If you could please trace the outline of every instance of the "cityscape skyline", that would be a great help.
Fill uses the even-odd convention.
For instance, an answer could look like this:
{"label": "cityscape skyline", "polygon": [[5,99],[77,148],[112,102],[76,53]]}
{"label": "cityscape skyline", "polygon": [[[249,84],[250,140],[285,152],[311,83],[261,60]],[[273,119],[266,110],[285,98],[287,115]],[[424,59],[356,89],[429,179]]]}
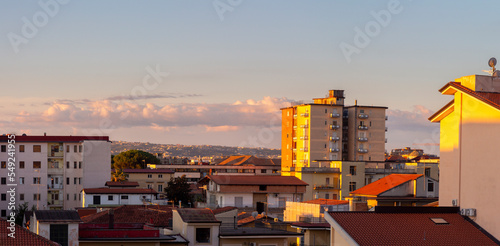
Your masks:
{"label": "cityscape skyline", "polygon": [[437,91],[443,84],[463,75],[484,73],[488,58],[495,55],[495,38],[499,35],[490,29],[495,23],[495,2],[470,3],[417,1],[381,1],[359,4],[355,2],[325,2],[312,4],[298,1],[230,1],[198,2],[194,1],[170,2],[83,2],[55,0],[36,2],[6,2],[1,12],[0,30],[3,35],[0,49],[4,55],[0,62],[4,69],[0,75],[7,95],[1,98],[2,119],[0,125],[6,133],[41,135],[107,135],[113,140],[196,145],[202,144],[280,148],[281,113],[279,109],[301,101],[308,102],[313,98],[321,97],[330,89],[346,90],[346,105],[353,105],[356,99],[360,105],[388,106],[387,150],[404,147],[421,148],[427,153],[439,154],[439,126],[428,122],[427,118],[447,101]]}

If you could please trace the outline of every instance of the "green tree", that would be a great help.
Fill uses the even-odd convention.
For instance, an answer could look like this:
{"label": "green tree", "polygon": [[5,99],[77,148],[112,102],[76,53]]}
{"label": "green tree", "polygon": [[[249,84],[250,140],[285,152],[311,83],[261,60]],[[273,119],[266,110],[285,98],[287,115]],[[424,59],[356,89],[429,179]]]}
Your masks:
{"label": "green tree", "polygon": [[114,169],[130,169],[128,168],[135,169],[146,168],[146,164],[160,164],[160,160],[150,153],[144,151],[138,150],[129,150],[116,155],[113,158],[113,165]]}
{"label": "green tree", "polygon": [[111,181],[116,181],[114,182],[122,181],[126,181],[127,179],[127,175],[125,173],[124,174],[122,169],[114,169],[114,172],[112,172],[112,177]]}
{"label": "green tree", "polygon": [[177,205],[180,200],[184,206],[187,206],[189,202],[190,203],[193,204],[193,198],[191,194],[190,195],[191,190],[190,185],[191,184],[187,183],[187,179],[185,175],[181,176],[183,177],[171,178],[167,185],[168,186],[164,189],[167,197],[170,201],[174,201],[175,205]]}
{"label": "green tree", "polygon": [[18,206],[15,210],[15,223],[21,226],[23,226],[23,221],[25,213],[29,211],[34,211],[36,210],[36,206],[34,204],[31,209],[28,209],[28,202],[24,202],[23,204],[19,204]]}

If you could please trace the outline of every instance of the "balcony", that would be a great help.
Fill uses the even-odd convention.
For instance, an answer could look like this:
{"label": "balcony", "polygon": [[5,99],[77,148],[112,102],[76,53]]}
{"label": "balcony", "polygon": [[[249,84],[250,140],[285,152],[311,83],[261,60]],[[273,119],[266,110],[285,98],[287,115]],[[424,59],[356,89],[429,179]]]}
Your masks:
{"label": "balcony", "polygon": [[340,125],[332,125],[334,124],[330,125],[330,129],[335,130],[340,128]]}
{"label": "balcony", "polygon": [[336,152],[337,152],[341,151],[337,148],[330,148],[330,152],[333,152],[331,153]]}
{"label": "balcony", "polygon": [[297,128],[296,124],[295,126],[294,124],[293,129],[296,130]]}
{"label": "balcony", "polygon": [[330,116],[332,118],[336,118],[340,117],[340,114],[338,113],[331,113]]}
{"label": "balcony", "polygon": [[303,159],[299,161],[302,163],[308,163],[308,159]]}
{"label": "balcony", "polygon": [[49,184],[48,186],[47,184],[47,189],[63,189],[63,184]]}
{"label": "balcony", "polygon": [[314,185],[314,190],[326,190],[337,189],[341,189],[337,187],[332,184],[327,184],[325,185]]}
{"label": "balcony", "polygon": [[300,148],[300,152],[301,151],[307,152],[308,150],[308,148],[306,147],[302,147],[304,148]]}
{"label": "balcony", "polygon": [[302,128],[308,128],[308,125],[306,124],[299,126]]}
{"label": "balcony", "polygon": [[364,130],[368,130],[368,126],[361,125],[357,127],[359,128],[357,129]]}
{"label": "balcony", "polygon": [[387,143],[387,138],[385,138],[385,143]]}
{"label": "balcony", "polygon": [[339,168],[323,167],[304,167],[303,169],[302,167],[302,172],[305,173],[340,173],[340,169]]}
{"label": "balcony", "polygon": [[308,136],[301,136],[300,139],[303,140],[308,140],[309,139]]}
{"label": "balcony", "polygon": [[295,164],[297,163],[297,160],[292,160],[292,163]]}
{"label": "balcony", "polygon": [[64,173],[64,169],[62,168],[48,168],[47,170],[47,174],[57,174],[62,175]]}
{"label": "balcony", "polygon": [[359,114],[358,117],[362,119],[367,119],[369,116],[366,114]]}
{"label": "balcony", "polygon": [[341,139],[338,137],[330,137],[330,139],[329,137],[330,141],[337,141]]}
{"label": "balcony", "polygon": [[293,141],[297,141],[297,137],[293,137],[292,139]]}
{"label": "balcony", "polygon": [[385,127],[385,131],[387,132],[388,131],[388,127]]}
{"label": "balcony", "polygon": [[364,142],[368,141],[368,138],[364,137],[360,137],[359,136],[358,141]]}
{"label": "balcony", "polygon": [[295,120],[297,118],[297,114],[294,114],[293,117]]}
{"label": "balcony", "polygon": [[368,149],[359,148],[358,151],[360,153],[368,153]]}
{"label": "balcony", "polygon": [[309,114],[307,113],[303,113],[302,112],[301,117],[309,117]]}
{"label": "balcony", "polygon": [[342,129],[344,130],[348,130],[348,126],[343,126]]}
{"label": "balcony", "polygon": [[385,116],[385,120],[388,120],[388,116]]}

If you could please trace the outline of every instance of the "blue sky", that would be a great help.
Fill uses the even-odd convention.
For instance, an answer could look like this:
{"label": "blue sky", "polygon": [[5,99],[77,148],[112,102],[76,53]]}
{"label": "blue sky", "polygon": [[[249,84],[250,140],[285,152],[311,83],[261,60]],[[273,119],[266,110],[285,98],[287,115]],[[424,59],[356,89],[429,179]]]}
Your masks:
{"label": "blue sky", "polygon": [[[499,2],[495,1],[458,2],[454,1],[263,1],[254,0],[180,1],[67,1],[66,5],[55,1],[2,1],[0,12],[0,77],[4,93],[0,101],[2,116],[0,125],[5,132],[37,134],[107,134],[114,140],[143,141],[162,143],[237,145],[244,146],[279,147],[279,109],[294,101],[305,101],[325,95],[329,89],[344,89],[347,95],[346,104],[353,104],[356,98],[359,104],[389,106],[389,127],[387,149],[406,146],[417,147],[421,143],[438,143],[437,125],[429,124],[426,118],[452,98],[440,95],[437,90],[447,82],[466,75],[483,73],[489,58],[498,55]],[[377,21],[372,13],[388,13],[390,6],[397,6],[398,13],[392,13],[389,21],[373,32],[367,45],[347,59],[340,47],[342,43],[355,46],[356,28],[363,30]],[[24,18],[38,29],[31,37],[23,36]],[[154,69],[164,74],[157,81],[149,77],[149,86],[142,84]],[[15,34],[28,42],[13,46],[11,39]],[[231,11],[219,14],[214,5],[230,7]],[[53,17],[42,6],[47,2]],[[434,146],[426,151],[438,153]]]}

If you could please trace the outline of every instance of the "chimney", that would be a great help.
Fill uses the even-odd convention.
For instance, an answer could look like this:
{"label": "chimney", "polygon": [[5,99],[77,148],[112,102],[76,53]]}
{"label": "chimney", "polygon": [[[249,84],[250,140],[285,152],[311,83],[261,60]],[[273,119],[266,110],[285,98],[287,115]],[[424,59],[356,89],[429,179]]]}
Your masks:
{"label": "chimney", "polygon": [[114,210],[112,209],[110,209],[108,213],[109,215],[109,229],[114,229]]}

